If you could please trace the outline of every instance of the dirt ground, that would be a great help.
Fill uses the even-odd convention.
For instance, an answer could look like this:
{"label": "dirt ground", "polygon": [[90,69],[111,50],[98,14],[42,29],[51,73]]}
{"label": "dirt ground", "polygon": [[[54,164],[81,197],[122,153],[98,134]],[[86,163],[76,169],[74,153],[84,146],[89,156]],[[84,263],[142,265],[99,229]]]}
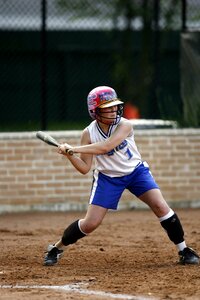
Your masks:
{"label": "dirt ground", "polygon": [[[18,300],[25,299],[33,300],[56,299],[62,300],[67,299],[110,299],[114,298],[123,299],[200,299],[200,266],[182,266],[177,263],[178,257],[176,248],[168,239],[166,234],[151,211],[147,210],[133,210],[127,211],[109,212],[101,225],[95,232],[67,248],[62,258],[56,266],[50,267],[43,266],[44,253],[48,244],[57,241],[68,224],[75,220],[84,216],[83,212],[58,212],[54,213],[48,212],[21,213],[0,215],[0,299]],[[184,227],[186,241],[191,247],[200,252],[200,210],[184,209],[177,211]],[[75,284],[79,287],[68,291],[57,288],[51,289],[49,287],[70,285]],[[84,291],[94,291],[90,294],[81,293],[82,286]],[[80,289],[80,293],[76,291]]]}

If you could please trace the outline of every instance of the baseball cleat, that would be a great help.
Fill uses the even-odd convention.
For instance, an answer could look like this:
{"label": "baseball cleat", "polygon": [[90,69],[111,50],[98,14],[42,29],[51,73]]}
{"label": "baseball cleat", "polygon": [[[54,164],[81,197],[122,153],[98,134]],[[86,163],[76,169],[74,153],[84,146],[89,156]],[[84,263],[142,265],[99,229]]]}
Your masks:
{"label": "baseball cleat", "polygon": [[179,253],[180,261],[179,259],[180,264],[184,264],[182,265],[189,264],[199,264],[199,259],[200,259],[199,255],[191,248],[187,247],[185,248],[181,251],[179,251]]}
{"label": "baseball cleat", "polygon": [[59,259],[63,252],[64,251],[59,249],[53,245],[49,245],[47,251],[46,255],[44,259],[44,265],[49,266],[51,266],[57,263]]}

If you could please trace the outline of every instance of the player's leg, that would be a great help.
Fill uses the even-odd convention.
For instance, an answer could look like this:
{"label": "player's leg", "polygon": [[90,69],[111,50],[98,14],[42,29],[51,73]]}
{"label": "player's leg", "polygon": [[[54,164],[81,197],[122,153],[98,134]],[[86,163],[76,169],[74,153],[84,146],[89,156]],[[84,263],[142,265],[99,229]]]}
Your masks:
{"label": "player's leg", "polygon": [[140,201],[141,200],[148,205],[159,219],[162,227],[165,229],[171,241],[175,243],[180,251],[184,249],[186,247],[184,239],[184,232],[182,226],[178,217],[174,212],[168,205],[164,199],[160,190],[158,189],[152,189],[139,196]]}
{"label": "player's leg", "polygon": [[161,225],[167,233],[170,240],[176,245],[179,252],[180,260],[181,264],[199,264],[199,257],[197,253],[192,249],[186,246],[184,238],[184,231],[178,216],[168,205],[162,195],[161,191],[158,189],[152,189],[139,196],[139,200],[140,199],[148,205],[159,219]]}
{"label": "player's leg", "polygon": [[170,208],[169,206],[163,197],[161,192],[160,190],[155,188],[156,189],[151,189],[142,194],[143,195],[138,196],[138,198],[148,205],[152,210],[158,218],[160,218],[166,215],[170,212]]}
{"label": "player's leg", "polygon": [[80,239],[84,237],[88,234],[95,230],[101,223],[108,209],[106,208],[91,204],[88,208],[87,212],[84,218],[79,220],[77,220],[72,223],[64,230],[62,238],[56,243],[53,245],[49,245],[47,253],[44,260],[44,264],[50,266],[48,265],[53,265],[56,263],[63,252],[63,246],[67,246],[75,243]]}
{"label": "player's leg", "polygon": [[91,204],[92,205],[89,205],[85,218],[80,220],[80,227],[81,229],[86,235],[90,233],[96,229],[102,222],[104,217],[106,214],[108,210],[108,209],[103,207]]}
{"label": "player's leg", "polygon": [[[117,209],[118,203],[122,193],[125,188],[124,183],[117,178],[112,178],[101,173],[96,170],[93,177],[93,183],[89,202],[90,204],[84,219],[78,220],[69,225],[65,230],[62,237],[45,256],[45,265],[52,265],[56,263],[59,256],[63,250],[61,249],[63,246],[67,246],[74,243],[79,239],[84,237],[88,234],[95,230],[101,223],[108,209]],[[52,252],[53,256],[55,259],[52,258]]]}
{"label": "player's leg", "polygon": [[194,264],[199,263],[199,256],[191,249],[187,247],[184,238],[184,232],[180,221],[177,215],[168,205],[163,197],[161,192],[150,171],[148,164],[144,161],[131,175],[131,180],[127,187],[132,193],[148,205],[159,219],[161,225],[167,233],[170,239],[177,247],[179,252],[180,258],[180,262],[184,264],[189,263]]}
{"label": "player's leg", "polygon": [[88,207],[86,214],[84,218],[76,221],[69,225],[64,231],[61,241],[59,241],[59,243],[54,244],[59,248],[63,246],[67,246],[71,244],[73,244],[78,240],[84,237],[96,229],[101,223],[107,211],[107,208],[91,204]]}

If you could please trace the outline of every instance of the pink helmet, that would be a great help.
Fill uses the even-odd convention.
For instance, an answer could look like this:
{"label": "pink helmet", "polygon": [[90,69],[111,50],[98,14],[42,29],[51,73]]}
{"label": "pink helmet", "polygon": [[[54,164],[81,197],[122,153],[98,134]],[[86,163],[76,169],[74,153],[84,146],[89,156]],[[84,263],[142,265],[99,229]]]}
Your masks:
{"label": "pink helmet", "polygon": [[97,108],[104,108],[113,106],[118,105],[117,119],[118,123],[120,119],[123,112],[123,108],[122,106],[123,102],[117,98],[117,95],[114,89],[110,87],[106,86],[99,86],[90,91],[87,98],[88,111],[92,119],[98,119],[97,116],[98,116],[98,112]]}

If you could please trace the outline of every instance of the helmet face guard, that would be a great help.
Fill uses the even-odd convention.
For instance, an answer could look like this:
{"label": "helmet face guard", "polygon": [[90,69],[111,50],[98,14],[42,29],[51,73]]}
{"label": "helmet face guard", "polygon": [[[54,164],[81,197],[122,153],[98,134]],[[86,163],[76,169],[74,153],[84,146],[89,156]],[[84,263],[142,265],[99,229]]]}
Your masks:
{"label": "helmet face guard", "polygon": [[[123,105],[118,103],[117,108],[114,112],[116,112],[116,117],[114,118],[106,117],[106,112],[102,113],[104,114],[103,117],[103,121],[102,119],[102,115],[101,108],[96,108],[95,113],[95,118],[96,120],[101,122],[102,123],[107,124],[114,125],[118,123],[119,123],[120,120],[122,115],[123,115]],[[109,111],[108,113],[110,113]],[[111,121],[112,119],[112,123]]]}
{"label": "helmet face guard", "polygon": [[[87,101],[88,107],[88,111],[92,119],[99,121],[103,123],[107,124],[107,122],[102,122],[101,117],[101,113],[100,108],[105,108],[115,106],[117,105],[116,117],[114,120],[112,117],[113,122],[109,123],[110,124],[117,124],[120,120],[123,113],[123,102],[117,98],[117,95],[114,89],[110,87],[106,86],[99,86],[94,89],[88,94]],[[108,118],[104,117],[104,119],[110,120],[111,118]]]}

